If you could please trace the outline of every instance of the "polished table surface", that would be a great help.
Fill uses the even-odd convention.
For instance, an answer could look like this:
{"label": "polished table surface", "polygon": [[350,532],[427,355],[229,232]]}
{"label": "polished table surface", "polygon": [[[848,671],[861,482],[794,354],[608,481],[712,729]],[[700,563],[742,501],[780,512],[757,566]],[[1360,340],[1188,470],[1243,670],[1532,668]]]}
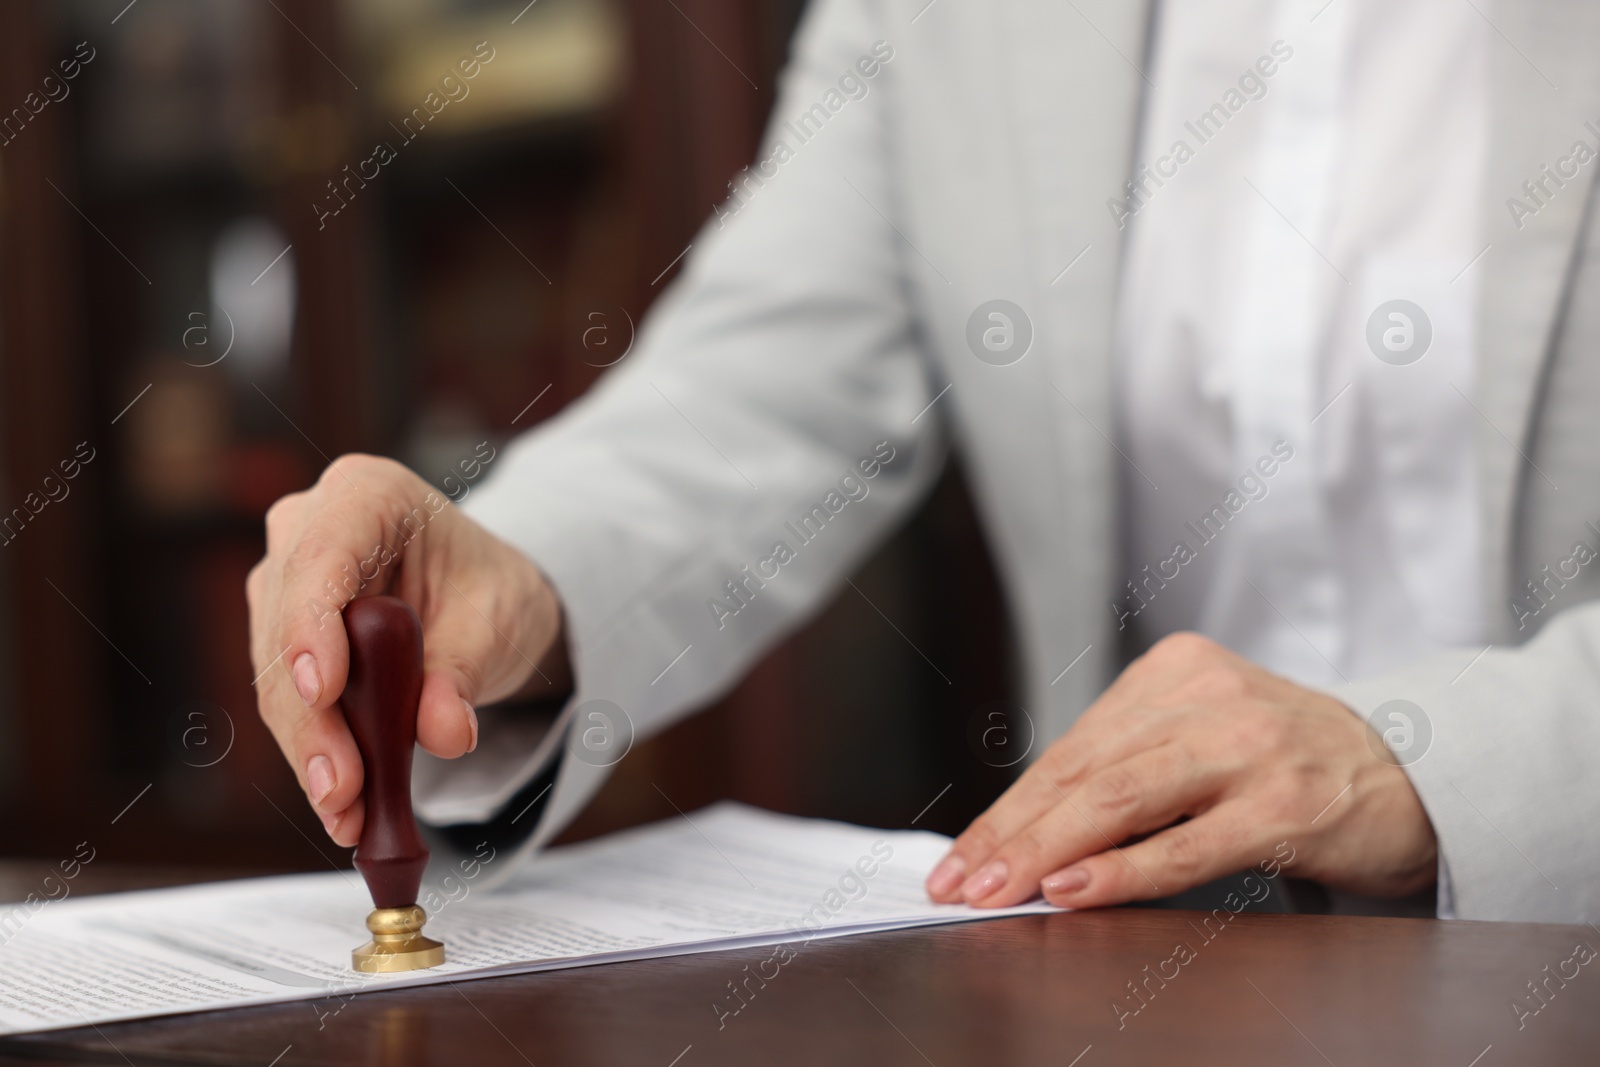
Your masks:
{"label": "polished table surface", "polygon": [[[1565,983],[1549,977],[1543,1008],[1518,1020],[1510,1004],[1516,996],[1537,1007],[1525,984],[1556,974],[1580,942],[1600,950],[1600,931],[1590,927],[1243,913],[1202,933],[1203,913],[1121,909],[1019,918],[811,942],[755,992],[739,1013],[720,1019],[713,1004],[736,1005],[728,990],[773,954],[768,948],[619,964],[255,1008],[240,1009],[0,1039],[0,1063],[215,1064],[290,1067],[329,1064],[569,1065],[870,1064],[1093,1067],[1158,1064],[1450,1065],[1600,1064],[1600,958]],[[117,869],[99,863],[83,871],[76,893],[193,881],[207,872]],[[0,864],[0,900],[16,900],[38,881],[28,863]],[[1136,1000],[1127,983],[1153,991]]]}

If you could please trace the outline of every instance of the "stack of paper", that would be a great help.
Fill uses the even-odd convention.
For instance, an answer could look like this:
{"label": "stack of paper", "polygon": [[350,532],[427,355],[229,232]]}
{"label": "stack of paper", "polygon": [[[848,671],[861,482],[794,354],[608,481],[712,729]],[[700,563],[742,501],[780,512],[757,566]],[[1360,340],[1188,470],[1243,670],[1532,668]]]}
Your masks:
{"label": "stack of paper", "polygon": [[350,967],[350,950],[367,940],[364,922],[372,903],[356,871],[260,879],[49,902],[9,928],[0,952],[0,1033],[8,1034],[183,1012],[301,999],[341,997],[374,989],[752,946],[789,944],[824,937],[1053,910],[1043,903],[989,911],[928,902],[921,881],[949,846],[948,838],[920,831],[881,831],[772,814],[724,803],[693,814],[545,853],[528,862],[492,894],[480,888],[496,858],[489,849],[422,894],[430,918],[425,932],[447,944],[447,963],[435,969],[391,975],[357,975]]}

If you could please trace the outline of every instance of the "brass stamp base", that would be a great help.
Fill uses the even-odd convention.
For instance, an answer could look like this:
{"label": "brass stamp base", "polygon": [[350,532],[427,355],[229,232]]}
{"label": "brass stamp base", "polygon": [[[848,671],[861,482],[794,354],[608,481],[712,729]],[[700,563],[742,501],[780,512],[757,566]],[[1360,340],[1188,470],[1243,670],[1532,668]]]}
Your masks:
{"label": "brass stamp base", "polygon": [[422,908],[412,905],[404,908],[375,909],[369,914],[367,925],[374,939],[352,952],[352,966],[357,971],[367,973],[387,973],[429,968],[445,963],[445,953],[443,944],[420,934],[427,917]]}

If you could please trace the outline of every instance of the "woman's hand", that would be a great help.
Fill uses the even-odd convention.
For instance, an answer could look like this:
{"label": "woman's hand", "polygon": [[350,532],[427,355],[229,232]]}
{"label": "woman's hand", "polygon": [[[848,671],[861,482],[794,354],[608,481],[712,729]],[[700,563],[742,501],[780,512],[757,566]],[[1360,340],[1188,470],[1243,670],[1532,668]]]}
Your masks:
{"label": "woman's hand", "polygon": [[475,707],[523,692],[559,694],[569,686],[559,602],[541,573],[528,559],[462,514],[430,485],[396,461],[350,454],[334,462],[311,489],[282,498],[266,514],[267,556],[251,571],[246,585],[259,709],[333,841],[346,847],[359,841],[363,819],[361,758],[337,703],[348,676],[348,647],[341,611],[355,596],[388,593],[405,598],[417,612],[423,626],[425,667],[418,721],[418,743],[437,756],[451,759],[472,750],[478,741]]}
{"label": "woman's hand", "polygon": [[996,803],[964,832],[926,881],[932,899],[991,907],[1017,904],[1042,892],[1050,903],[1079,909],[1171,895],[1273,858],[1275,844],[1287,840],[1295,846],[1295,875],[1366,895],[1401,895],[1420,889],[1435,879],[1436,843],[1431,824],[1403,769],[1378,757],[1382,747],[1362,720],[1336,700],[1278,678],[1199,635],[1181,634],[1165,639],[1130,666],[1067,734],[1050,747]]}

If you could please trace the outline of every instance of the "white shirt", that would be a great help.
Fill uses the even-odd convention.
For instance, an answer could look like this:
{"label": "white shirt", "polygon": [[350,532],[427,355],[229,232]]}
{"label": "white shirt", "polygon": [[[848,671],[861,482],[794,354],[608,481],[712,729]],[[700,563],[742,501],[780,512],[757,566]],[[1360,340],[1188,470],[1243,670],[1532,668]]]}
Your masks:
{"label": "white shirt", "polygon": [[[1268,668],[1313,687],[1355,680],[1451,646],[1484,642],[1473,389],[1479,216],[1487,145],[1489,28],[1471,5],[1454,0],[1336,0],[1325,7],[1296,0],[1218,0],[1163,4],[1155,40],[1139,159],[1154,171],[1131,201],[1118,328],[1118,384],[1127,538],[1125,621],[1146,641],[1183,628],[1202,632]],[[1392,300],[1409,300],[1426,314],[1385,307]]]}

